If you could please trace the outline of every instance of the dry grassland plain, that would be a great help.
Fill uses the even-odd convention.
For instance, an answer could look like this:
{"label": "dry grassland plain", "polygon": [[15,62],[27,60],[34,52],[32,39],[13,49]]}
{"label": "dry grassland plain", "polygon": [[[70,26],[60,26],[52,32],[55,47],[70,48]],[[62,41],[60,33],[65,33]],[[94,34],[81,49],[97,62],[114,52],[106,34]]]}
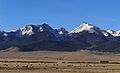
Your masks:
{"label": "dry grassland plain", "polygon": [[0,54],[0,73],[120,73],[120,54],[106,53],[96,52],[86,51],[68,52],[63,52],[43,51],[27,52],[9,51],[1,51]]}

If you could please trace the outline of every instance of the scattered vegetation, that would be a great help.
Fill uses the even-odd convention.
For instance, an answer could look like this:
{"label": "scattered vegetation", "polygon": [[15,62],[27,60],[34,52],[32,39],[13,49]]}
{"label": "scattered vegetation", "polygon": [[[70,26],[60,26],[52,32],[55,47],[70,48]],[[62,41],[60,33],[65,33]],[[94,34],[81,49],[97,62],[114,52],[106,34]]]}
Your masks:
{"label": "scattered vegetation", "polygon": [[57,71],[59,72],[59,71],[63,73],[71,72],[74,73],[78,72],[79,73],[79,72],[82,73],[114,73],[114,71],[120,73],[120,63],[118,62],[101,61],[97,62],[87,62],[71,61],[61,61],[61,60],[57,62],[55,61],[56,62],[52,61],[0,61],[0,73],[1,71],[16,70],[28,70],[35,71],[39,70],[40,72],[43,71],[45,72],[42,73],[48,73],[45,71],[52,71],[54,72],[52,73],[56,73],[53,71]]}

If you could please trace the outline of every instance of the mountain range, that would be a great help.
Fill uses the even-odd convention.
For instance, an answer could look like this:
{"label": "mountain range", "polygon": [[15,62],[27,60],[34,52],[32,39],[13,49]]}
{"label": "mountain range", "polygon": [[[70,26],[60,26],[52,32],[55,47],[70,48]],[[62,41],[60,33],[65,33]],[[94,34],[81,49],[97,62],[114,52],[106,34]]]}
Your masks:
{"label": "mountain range", "polygon": [[11,47],[18,47],[19,49],[19,51],[39,51],[43,50],[50,51],[69,51],[86,50],[90,50],[106,52],[120,52],[120,30],[118,31],[108,30],[102,29],[93,25],[88,23],[84,23],[70,32],[68,32],[65,28],[55,29],[54,29],[47,24],[45,22],[44,24],[38,25],[33,25],[31,24],[19,29],[6,32],[7,31],[0,31],[0,50],[5,50]]}

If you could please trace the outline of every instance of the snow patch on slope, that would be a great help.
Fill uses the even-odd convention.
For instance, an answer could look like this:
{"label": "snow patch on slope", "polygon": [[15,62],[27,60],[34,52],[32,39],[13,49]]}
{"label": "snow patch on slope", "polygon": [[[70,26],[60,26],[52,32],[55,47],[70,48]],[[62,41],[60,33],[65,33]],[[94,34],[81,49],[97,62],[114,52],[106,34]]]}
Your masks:
{"label": "snow patch on slope", "polygon": [[64,34],[63,31],[60,31],[59,33],[60,35]]}
{"label": "snow patch on slope", "polygon": [[105,31],[101,32],[103,33],[103,35],[107,37],[108,36],[110,35]]}
{"label": "snow patch on slope", "polygon": [[41,32],[43,32],[44,31],[42,27],[40,27],[39,30]]}
{"label": "snow patch on slope", "polygon": [[26,27],[21,28],[22,35],[26,35],[24,34],[30,35],[34,34],[32,26],[29,25]]}
{"label": "snow patch on slope", "polygon": [[3,36],[7,37],[9,35],[6,33],[4,33]]}

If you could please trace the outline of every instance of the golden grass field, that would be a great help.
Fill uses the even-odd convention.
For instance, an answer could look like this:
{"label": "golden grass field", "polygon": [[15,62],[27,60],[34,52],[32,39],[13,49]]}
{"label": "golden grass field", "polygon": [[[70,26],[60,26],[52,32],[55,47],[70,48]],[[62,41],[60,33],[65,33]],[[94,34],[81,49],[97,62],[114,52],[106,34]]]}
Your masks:
{"label": "golden grass field", "polygon": [[[86,51],[68,52],[62,52],[44,51],[24,52],[20,52],[13,50],[15,51],[1,51],[0,54],[0,73],[120,73],[120,54],[106,53],[96,52]],[[99,61],[106,61],[109,63],[102,63]]]}

